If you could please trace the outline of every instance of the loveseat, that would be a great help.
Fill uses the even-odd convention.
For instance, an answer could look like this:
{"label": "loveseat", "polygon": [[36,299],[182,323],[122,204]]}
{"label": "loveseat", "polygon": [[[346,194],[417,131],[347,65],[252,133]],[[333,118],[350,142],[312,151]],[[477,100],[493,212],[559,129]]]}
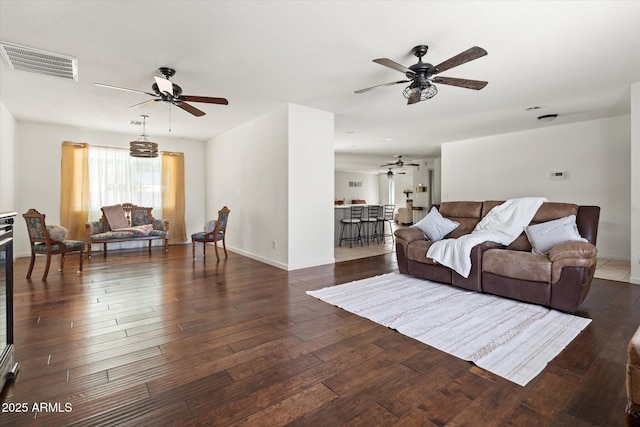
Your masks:
{"label": "loveseat", "polygon": [[91,259],[92,251],[92,244],[98,243],[103,245],[103,254],[106,258],[108,243],[135,241],[148,241],[149,253],[151,253],[152,240],[163,240],[164,251],[168,252],[169,221],[165,219],[155,219],[151,213],[152,207],[140,207],[127,202],[120,205],[106,206],[102,208],[103,214],[100,220],[88,222],[85,225],[88,231],[88,255]]}
{"label": "loveseat", "polygon": [[[576,311],[587,295],[596,267],[596,241],[600,208],[596,206],[580,206],[568,203],[544,202],[533,215],[530,225],[546,223],[575,216],[575,227],[583,241],[567,241],[556,244],[546,253],[533,253],[531,243],[524,231],[508,246],[492,242],[483,242],[473,247],[470,254],[472,267],[466,277],[426,256],[434,241],[427,238],[422,230],[416,227],[401,228],[395,231],[397,260],[400,272],[428,280],[450,284],[464,289],[493,294],[550,307],[572,313]],[[456,238],[469,234],[491,209],[503,203],[502,201],[460,201],[456,202],[444,202],[435,206],[437,214],[459,224],[444,236],[445,239]]]}

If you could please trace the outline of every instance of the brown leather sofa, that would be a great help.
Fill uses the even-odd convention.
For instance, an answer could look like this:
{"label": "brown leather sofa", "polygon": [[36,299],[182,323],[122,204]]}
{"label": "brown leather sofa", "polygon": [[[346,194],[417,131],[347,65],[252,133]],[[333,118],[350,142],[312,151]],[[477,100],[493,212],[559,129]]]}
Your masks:
{"label": "brown leather sofa", "polygon": [[[396,229],[396,254],[400,272],[424,279],[450,284],[464,289],[493,294],[550,307],[572,313],[576,311],[587,295],[596,266],[596,242],[600,208],[596,206],[580,206],[568,203],[545,202],[534,215],[531,225],[575,215],[578,232],[588,242],[566,242],[555,245],[547,255],[534,254],[530,243],[524,232],[511,244],[507,247],[491,242],[486,242],[474,247],[471,252],[471,272],[467,278],[427,257],[427,251],[433,242],[426,239],[422,231],[413,227]],[[458,202],[445,202],[436,206],[442,216],[460,223],[457,227],[444,238],[456,238],[472,232],[480,220],[494,207],[503,201],[486,201],[482,202],[462,201]]]}
{"label": "brown leather sofa", "polygon": [[626,425],[629,427],[640,427],[640,328],[638,328],[628,345],[628,358],[627,365],[626,388],[628,402],[626,410]]}

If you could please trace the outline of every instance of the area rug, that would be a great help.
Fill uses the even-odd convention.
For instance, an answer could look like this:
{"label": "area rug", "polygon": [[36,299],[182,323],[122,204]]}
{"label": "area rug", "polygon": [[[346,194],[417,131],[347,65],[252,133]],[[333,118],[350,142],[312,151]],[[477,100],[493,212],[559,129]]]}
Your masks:
{"label": "area rug", "polygon": [[549,362],[563,350],[592,320],[538,306],[490,295],[465,290],[396,273],[389,274],[307,292],[309,295],[390,328],[419,341],[467,361],[519,385],[524,386],[541,372]]}

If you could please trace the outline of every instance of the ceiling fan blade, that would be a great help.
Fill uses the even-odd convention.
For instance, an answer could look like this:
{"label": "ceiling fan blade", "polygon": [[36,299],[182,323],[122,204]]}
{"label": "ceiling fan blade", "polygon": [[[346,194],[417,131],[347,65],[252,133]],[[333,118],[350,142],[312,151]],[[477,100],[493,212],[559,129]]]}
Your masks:
{"label": "ceiling fan blade", "polygon": [[436,66],[436,71],[433,75],[441,72],[463,64],[476,59],[483,56],[487,55],[487,51],[482,48],[475,46],[441,63]]}
{"label": "ceiling fan blade", "polygon": [[197,117],[204,116],[206,113],[189,104],[185,102],[176,102],[173,104]]}
{"label": "ceiling fan blade", "polygon": [[411,95],[408,99],[407,105],[409,105],[417,103],[421,101],[421,93],[420,91],[416,91],[415,93]]}
{"label": "ceiling fan blade", "polygon": [[415,76],[415,72],[408,68],[387,58],[377,58],[379,59],[374,59],[373,62],[375,62],[379,64],[393,69],[401,72],[405,74],[405,75],[409,74],[411,76]]}
{"label": "ceiling fan blade", "polygon": [[145,105],[154,103],[161,100],[159,97],[158,99],[154,99],[146,101],[141,102],[130,106],[130,108],[134,108],[141,107]]}
{"label": "ceiling fan blade", "polygon": [[224,98],[197,96],[181,95],[178,99],[191,102],[197,102],[208,103],[213,104],[228,105],[228,100]]}
{"label": "ceiling fan blade", "polygon": [[402,81],[397,81],[378,85],[354,91],[355,94],[358,94],[366,92],[374,89],[380,87],[389,86],[404,83],[411,82],[411,80],[400,80]]}
{"label": "ceiling fan blade", "polygon": [[445,77],[436,77],[432,79],[433,83],[439,83],[443,84],[456,86],[470,89],[479,90],[485,87],[489,83],[485,81],[481,81],[465,79]]}
{"label": "ceiling fan blade", "polygon": [[145,94],[151,96],[157,96],[156,94],[143,91],[125,88],[116,86],[98,83],[94,83],[95,86],[103,87],[113,89],[131,92]]}

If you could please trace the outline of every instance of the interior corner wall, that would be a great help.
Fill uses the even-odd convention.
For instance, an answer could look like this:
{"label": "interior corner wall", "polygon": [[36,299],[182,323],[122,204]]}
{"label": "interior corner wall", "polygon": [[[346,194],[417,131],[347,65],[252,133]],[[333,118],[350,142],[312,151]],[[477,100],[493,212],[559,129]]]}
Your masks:
{"label": "interior corner wall", "polygon": [[283,106],[246,123],[208,141],[206,145],[206,209],[205,214],[208,219],[217,218],[217,211],[226,205],[230,210],[226,240],[227,247],[233,251],[283,269],[287,269],[288,263],[288,137],[288,107]]}
{"label": "interior corner wall", "polygon": [[14,117],[1,101],[0,103],[0,197],[0,212],[8,212],[16,210],[15,197],[15,134],[16,121]]}
{"label": "interior corner wall", "polygon": [[631,190],[630,194],[631,198],[631,265],[630,282],[636,284],[640,284],[640,81],[631,86],[631,154],[630,158],[631,168]]}
{"label": "interior corner wall", "polygon": [[[527,196],[543,196],[552,201],[574,203],[584,205],[597,205],[601,207],[597,247],[600,257],[628,260],[630,256],[630,216],[631,166],[629,161],[631,149],[630,115],[577,123],[544,127],[531,130],[447,143],[442,145],[442,200],[497,200]],[[566,172],[566,179],[556,180],[550,177],[551,172]]]}
{"label": "interior corner wall", "polygon": [[215,218],[219,209],[226,205],[231,210],[227,232],[227,247],[233,251],[268,264],[287,270],[333,262],[333,141],[334,135],[333,114],[289,103],[208,141],[206,151],[206,218]]}
{"label": "interior corner wall", "polygon": [[[16,168],[16,204],[15,209],[19,215],[32,207],[46,214],[47,224],[60,224],[60,185],[61,147],[63,141],[86,142],[92,145],[129,149],[129,142],[136,133],[125,134],[71,126],[21,121],[17,120],[16,129],[16,144],[15,148]],[[185,159],[185,200],[186,206],[185,219],[187,235],[202,230],[204,222],[204,180],[204,154],[205,144],[200,141],[154,136],[154,142],[158,142],[160,150],[183,152]],[[15,228],[15,244],[14,249],[16,256],[28,256],[30,252],[26,227],[22,225]]]}
{"label": "interior corner wall", "polygon": [[289,175],[288,180],[288,227],[289,233],[288,252],[288,269],[291,270],[318,265],[334,263],[334,137],[334,117],[333,113],[289,103],[288,110],[288,127],[289,131],[288,162]]}

